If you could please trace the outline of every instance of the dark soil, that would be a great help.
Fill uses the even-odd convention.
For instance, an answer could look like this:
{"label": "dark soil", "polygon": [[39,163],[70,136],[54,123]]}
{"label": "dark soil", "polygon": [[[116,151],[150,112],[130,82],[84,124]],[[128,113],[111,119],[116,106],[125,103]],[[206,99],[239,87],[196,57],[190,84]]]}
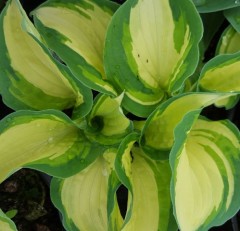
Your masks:
{"label": "dark soil", "polygon": [[22,169],[17,172],[10,177],[1,184],[0,185],[0,208],[6,213],[10,216],[15,223],[19,231],[65,231],[61,223],[58,212],[51,202],[49,194],[49,187],[42,178],[39,172],[33,170],[27,169]]}

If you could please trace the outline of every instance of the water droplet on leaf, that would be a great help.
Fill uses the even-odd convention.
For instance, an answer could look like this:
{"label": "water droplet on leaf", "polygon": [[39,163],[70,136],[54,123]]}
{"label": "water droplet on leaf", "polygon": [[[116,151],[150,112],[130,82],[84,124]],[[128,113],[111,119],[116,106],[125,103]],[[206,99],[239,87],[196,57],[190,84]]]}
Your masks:
{"label": "water droplet on leaf", "polygon": [[103,176],[107,177],[106,176],[108,175],[108,173],[107,169],[103,169],[102,172]]}
{"label": "water droplet on leaf", "polygon": [[223,36],[222,39],[222,43],[225,47],[227,44],[227,36]]}
{"label": "water droplet on leaf", "polygon": [[52,138],[54,137],[49,137],[48,139],[48,143],[52,143],[54,139]]}

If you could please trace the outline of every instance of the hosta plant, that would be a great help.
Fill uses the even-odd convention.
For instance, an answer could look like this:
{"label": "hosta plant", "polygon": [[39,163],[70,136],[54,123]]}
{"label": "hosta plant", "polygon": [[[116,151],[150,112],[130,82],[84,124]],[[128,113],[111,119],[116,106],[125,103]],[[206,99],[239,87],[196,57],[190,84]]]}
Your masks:
{"label": "hosta plant", "polygon": [[[202,109],[211,105],[229,110],[237,104],[240,91],[240,65],[239,6],[238,2],[210,0],[201,1],[179,0],[127,0],[122,6],[108,0],[48,0],[27,15],[18,0],[9,0],[1,14],[0,25],[0,92],[5,104],[16,111],[2,119],[0,123],[0,178],[1,182],[21,168],[32,168],[53,176],[50,187],[52,201],[62,214],[62,221],[66,230],[107,231],[155,231],[159,230],[204,231],[223,224],[237,213],[240,207],[240,147],[239,142],[240,136],[238,128],[229,120],[212,121],[201,113]],[[216,54],[208,61],[205,54],[218,27],[222,21],[210,20],[216,16],[223,18],[223,14],[231,23],[219,38]],[[1,210],[0,215],[0,230],[17,230],[14,224]],[[126,202],[127,209],[123,212],[122,205],[118,203],[116,191],[123,185],[128,191]]]}

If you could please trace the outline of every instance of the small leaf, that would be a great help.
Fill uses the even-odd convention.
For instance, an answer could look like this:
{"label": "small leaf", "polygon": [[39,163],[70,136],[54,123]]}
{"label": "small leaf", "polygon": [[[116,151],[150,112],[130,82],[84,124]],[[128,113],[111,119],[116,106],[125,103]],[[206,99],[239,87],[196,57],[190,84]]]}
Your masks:
{"label": "small leaf", "polygon": [[[112,82],[120,95],[124,90],[125,94],[123,101],[123,105],[127,110],[136,115],[142,117],[146,117],[154,110],[156,106],[165,99],[166,95],[170,95],[183,87],[185,81],[194,71],[197,65],[199,56],[198,45],[202,35],[202,26],[200,18],[192,3],[186,0],[172,1],[140,0],[129,0],[118,9],[111,21],[108,30],[106,40],[104,56],[104,62],[106,69],[107,79]],[[168,27],[164,25],[168,21]]]}
{"label": "small leaf", "polygon": [[18,0],[10,0],[1,15],[0,20],[0,47],[1,51],[0,56],[1,61],[0,66],[0,78],[1,82],[0,89],[4,102],[10,107],[16,110],[23,109],[33,109],[37,110],[50,109],[59,109],[61,110],[72,107],[80,107],[81,111],[80,115],[83,116],[90,110],[91,104],[91,91],[74,79],[69,70],[54,59],[42,42],[40,36],[26,15]]}
{"label": "small leaf", "polygon": [[113,14],[117,8],[116,4],[112,2],[103,0],[95,0],[91,1],[83,0],[79,1],[71,0],[67,1],[61,0],[59,1],[51,0],[44,3],[33,12],[35,25],[43,37],[48,46],[58,54],[71,70],[72,73],[82,82],[91,88],[107,94],[116,95],[116,92],[106,79],[103,66],[103,51],[105,36],[108,24]]}
{"label": "small leaf", "polygon": [[199,80],[199,89],[203,91],[222,92],[240,92],[240,52],[236,52],[238,53],[231,54],[219,55],[212,59],[207,63],[205,65],[202,70]]}
{"label": "small leaf", "polygon": [[216,51],[216,55],[221,54],[231,54],[240,51],[240,33],[238,33],[230,24],[224,31],[222,35],[221,36],[220,40],[218,43]]}
{"label": "small leaf", "polygon": [[171,174],[170,171],[170,166],[168,161],[155,161],[146,156],[142,150],[137,146],[138,134],[132,133],[124,139],[119,148],[115,164],[116,171],[119,178],[129,191],[129,197],[127,213],[125,217],[124,224],[121,230],[126,231],[138,230],[140,231],[151,230],[172,231],[177,230],[176,223],[172,213],[172,207],[170,197],[170,190],[169,192]]}
{"label": "small leaf", "polygon": [[95,99],[93,107],[90,113],[87,117],[88,127],[85,131],[85,133],[89,139],[100,143],[109,145],[112,144],[120,143],[124,137],[128,134],[133,130],[133,126],[131,122],[124,114],[120,106],[122,101],[123,95],[121,95],[115,98],[111,98],[110,96],[104,95],[100,95]]}
{"label": "small leaf", "polygon": [[62,177],[66,177],[72,175],[88,166],[102,151],[101,147],[96,147],[96,145],[91,145],[77,126],[64,114],[58,111],[51,110],[37,112],[21,111],[13,113],[3,119],[0,123],[0,147],[1,151],[0,162],[0,183],[2,181],[15,171],[22,167],[29,167],[43,171],[51,175]]}
{"label": "small leaf", "polygon": [[[107,151],[104,155],[100,155],[95,161],[84,170],[69,178],[62,180],[56,178],[52,181],[51,188],[51,194],[53,201],[58,209],[61,211],[64,218],[64,225],[66,229],[70,231],[77,230],[105,231],[108,230],[108,215],[107,211],[108,197],[108,188],[111,183],[111,177],[116,151]],[[121,227],[116,227],[117,231]],[[120,211],[117,215],[120,216]],[[122,218],[119,217],[117,220]],[[107,155],[105,160],[105,155]]]}
{"label": "small leaf", "polygon": [[16,215],[18,212],[19,211],[15,209],[11,209],[13,210],[10,210],[5,213],[7,217],[9,217],[11,219],[16,216]]}
{"label": "small leaf", "polygon": [[170,160],[173,176],[171,184],[171,190],[172,200],[174,207],[174,211],[180,230],[199,231],[209,230],[213,226],[217,226],[221,225],[228,220],[239,210],[240,206],[239,192],[240,188],[239,183],[240,154],[239,133],[238,129],[228,121],[216,121],[212,122],[204,119],[196,119],[198,115],[189,113],[178,126],[175,132],[176,140],[170,155]]}
{"label": "small leaf", "polygon": [[0,210],[0,230],[9,231],[17,231],[17,229],[13,221],[8,218],[8,216],[7,216],[3,213],[1,209]]}

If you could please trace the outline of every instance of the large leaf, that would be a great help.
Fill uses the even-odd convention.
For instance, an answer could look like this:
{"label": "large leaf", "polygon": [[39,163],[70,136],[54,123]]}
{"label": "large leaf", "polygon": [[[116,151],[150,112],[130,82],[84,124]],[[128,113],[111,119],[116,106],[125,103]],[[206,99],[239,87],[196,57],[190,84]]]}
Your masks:
{"label": "large leaf", "polygon": [[111,98],[110,96],[100,94],[95,100],[93,107],[91,111],[87,117],[87,122],[88,126],[85,130],[85,133],[90,140],[96,141],[105,144],[109,145],[111,144],[120,143],[124,137],[128,134],[133,130],[133,126],[131,122],[124,114],[120,106],[122,101],[123,95],[121,95],[115,98]]}
{"label": "large leaf", "polygon": [[167,101],[159,106],[151,115],[147,120],[142,132],[141,145],[145,152],[154,159],[168,159],[170,150],[173,144],[174,140],[174,130],[177,125],[183,118],[188,112],[208,106],[222,99],[224,99],[230,96],[236,96],[237,93],[228,93],[223,94],[219,93],[187,93],[180,96],[171,98]]}
{"label": "large leaf", "polygon": [[148,230],[171,231],[178,230],[172,214],[172,207],[170,197],[170,177],[171,179],[170,166],[168,160],[164,161],[155,161],[147,157],[139,147],[137,146],[138,134],[133,133],[126,137],[120,146],[117,156],[115,166],[118,177],[129,190],[129,196],[128,207],[123,226],[121,230],[124,231],[134,231],[132,230],[144,231]]}
{"label": "large leaf", "polygon": [[106,39],[104,64],[105,63],[107,78],[113,83],[119,94],[125,90],[123,102],[123,106],[132,113],[139,116],[147,117],[160,102],[165,99],[166,95],[172,94],[182,87],[186,78],[192,74],[197,65],[199,56],[198,48],[198,44],[202,34],[202,27],[200,18],[193,5],[189,0],[181,0],[177,1],[169,0],[160,1],[156,0],[129,0],[119,8],[119,9],[114,15],[109,26]]}
{"label": "large leaf", "polygon": [[209,230],[210,227],[221,225],[233,216],[240,209],[240,200],[239,193],[240,187],[239,183],[240,173],[240,146],[239,142],[240,138],[239,131],[230,121],[219,121],[213,122],[201,119],[196,120],[198,114],[193,114],[188,114],[180,124],[175,131],[175,136],[176,140],[170,155],[170,161],[173,174],[171,185],[171,194],[174,207],[174,211],[180,230],[197,231],[202,231]]}
{"label": "large leaf", "polygon": [[13,221],[6,216],[2,211],[0,208],[0,230],[7,231],[17,231],[17,229]]}
{"label": "large leaf", "polygon": [[21,6],[18,0],[10,0],[1,15],[0,20],[0,47],[1,51],[0,56],[0,81],[1,79],[0,91],[6,104],[10,107],[16,110],[21,109],[35,109],[39,110],[52,108],[61,110],[72,107],[80,107],[80,111],[79,115],[84,115],[90,110],[91,104],[91,92],[78,81],[76,81],[67,68],[56,61],[51,55],[41,42],[40,36],[28,18]]}
{"label": "large leaf", "polygon": [[199,85],[199,89],[206,91],[219,92],[240,92],[240,50],[239,52],[232,54],[220,55],[210,60],[203,68],[200,76]]}
{"label": "large leaf", "polygon": [[33,12],[35,24],[49,47],[54,50],[69,67],[74,75],[86,85],[101,92],[111,94],[115,94],[115,90],[113,88],[106,80],[103,65],[103,49],[106,32],[108,24],[113,14],[117,7],[117,5],[112,2],[104,0],[95,0],[91,1],[87,0],[82,0],[78,1],[74,0],[67,1],[61,0],[49,0],[42,5]]}
{"label": "large leaf", "polygon": [[[108,193],[109,189],[114,195],[116,188],[116,178],[114,178],[113,164],[115,159],[116,150],[110,150],[101,155],[90,165],[84,170],[69,178],[62,180],[56,178],[52,181],[51,188],[51,196],[57,208],[59,208],[63,215],[64,219],[64,225],[67,230],[72,231],[79,230],[104,231],[108,230],[108,213],[107,209],[108,205]],[[113,222],[110,223],[113,225],[111,230],[119,230],[122,223],[122,219],[118,208],[118,213],[114,214],[117,216]],[[116,205],[116,196],[114,202]],[[115,190],[111,190],[113,186]]]}
{"label": "large leaf", "polygon": [[222,10],[236,7],[240,6],[240,1],[238,0],[218,0],[192,0],[197,8],[198,11],[202,13],[206,13],[218,11]]}
{"label": "large leaf", "polygon": [[90,144],[81,131],[67,116],[60,112],[52,110],[38,112],[22,111],[16,112],[3,119],[0,123],[0,148],[1,152],[0,159],[0,183],[2,181],[15,171],[22,167],[31,167],[59,177],[66,177],[74,174],[87,166],[100,154],[101,154],[103,149]]}

